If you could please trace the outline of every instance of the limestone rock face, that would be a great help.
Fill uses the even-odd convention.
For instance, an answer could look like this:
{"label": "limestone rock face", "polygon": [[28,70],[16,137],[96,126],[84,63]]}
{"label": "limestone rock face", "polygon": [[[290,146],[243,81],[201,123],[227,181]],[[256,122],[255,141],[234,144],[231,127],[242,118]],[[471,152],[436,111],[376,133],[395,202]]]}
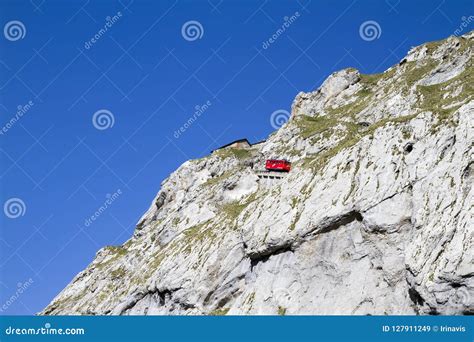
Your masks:
{"label": "limestone rock face", "polygon": [[[317,91],[299,94],[293,103],[291,119],[264,143],[246,150],[224,149],[203,158],[186,162],[163,182],[160,191],[138,223],[134,234],[123,246],[111,246],[101,249],[93,262],[72,281],[41,314],[110,314],[114,315],[197,314],[319,314],[474,314],[473,182],[474,178],[473,144],[474,102],[473,33],[415,47],[401,62],[381,74],[365,75],[351,68],[331,75]],[[292,160],[292,171],[280,179],[259,178],[265,159],[276,156]]]}

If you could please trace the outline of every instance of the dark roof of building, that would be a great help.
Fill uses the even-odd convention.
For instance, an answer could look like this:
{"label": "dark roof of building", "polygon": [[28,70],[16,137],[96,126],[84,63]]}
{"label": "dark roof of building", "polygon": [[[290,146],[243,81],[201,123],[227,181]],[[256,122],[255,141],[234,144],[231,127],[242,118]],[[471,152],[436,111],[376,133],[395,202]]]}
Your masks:
{"label": "dark roof of building", "polygon": [[239,139],[231,142],[225,145],[219,147],[211,151],[211,153],[217,150],[225,148],[232,145],[236,143],[245,142],[250,145],[251,145],[249,141],[247,140],[249,139],[244,138],[243,139]]}

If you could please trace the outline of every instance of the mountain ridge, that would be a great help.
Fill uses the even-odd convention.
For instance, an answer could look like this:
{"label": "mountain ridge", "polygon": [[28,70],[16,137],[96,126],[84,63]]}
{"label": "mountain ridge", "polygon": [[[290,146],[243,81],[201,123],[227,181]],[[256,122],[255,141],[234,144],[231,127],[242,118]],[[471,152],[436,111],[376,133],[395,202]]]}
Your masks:
{"label": "mountain ridge", "polygon": [[[290,120],[263,143],[246,149],[225,148],[203,158],[185,162],[164,181],[150,208],[139,221],[132,238],[123,245],[105,247],[98,252],[94,261],[82,271],[40,314],[350,314],[474,314],[474,267],[472,209],[474,95],[472,59],[474,32],[465,35],[425,44],[414,48],[396,65],[379,74],[365,75],[351,67],[331,74],[316,91],[298,94],[294,100]],[[276,155],[292,160],[291,173],[279,180],[260,179],[257,173],[267,159]]]}

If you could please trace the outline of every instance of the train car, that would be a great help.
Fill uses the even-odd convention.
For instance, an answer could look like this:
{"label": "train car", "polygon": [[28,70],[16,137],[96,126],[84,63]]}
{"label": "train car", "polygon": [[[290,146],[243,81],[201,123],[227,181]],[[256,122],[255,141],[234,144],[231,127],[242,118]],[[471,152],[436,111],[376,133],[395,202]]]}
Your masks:
{"label": "train car", "polygon": [[291,168],[291,164],[289,161],[285,160],[270,159],[266,161],[265,167],[267,171],[287,172],[290,172]]}

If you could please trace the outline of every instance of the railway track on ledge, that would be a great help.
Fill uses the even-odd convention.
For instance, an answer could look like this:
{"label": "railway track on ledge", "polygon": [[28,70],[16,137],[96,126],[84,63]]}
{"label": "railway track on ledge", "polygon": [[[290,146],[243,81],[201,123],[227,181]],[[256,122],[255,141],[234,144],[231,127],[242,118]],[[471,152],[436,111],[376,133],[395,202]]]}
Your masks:
{"label": "railway track on ledge", "polygon": [[289,173],[283,172],[270,171],[262,170],[259,170],[255,171],[255,173],[259,178],[260,179],[281,179],[285,178],[288,174]]}

